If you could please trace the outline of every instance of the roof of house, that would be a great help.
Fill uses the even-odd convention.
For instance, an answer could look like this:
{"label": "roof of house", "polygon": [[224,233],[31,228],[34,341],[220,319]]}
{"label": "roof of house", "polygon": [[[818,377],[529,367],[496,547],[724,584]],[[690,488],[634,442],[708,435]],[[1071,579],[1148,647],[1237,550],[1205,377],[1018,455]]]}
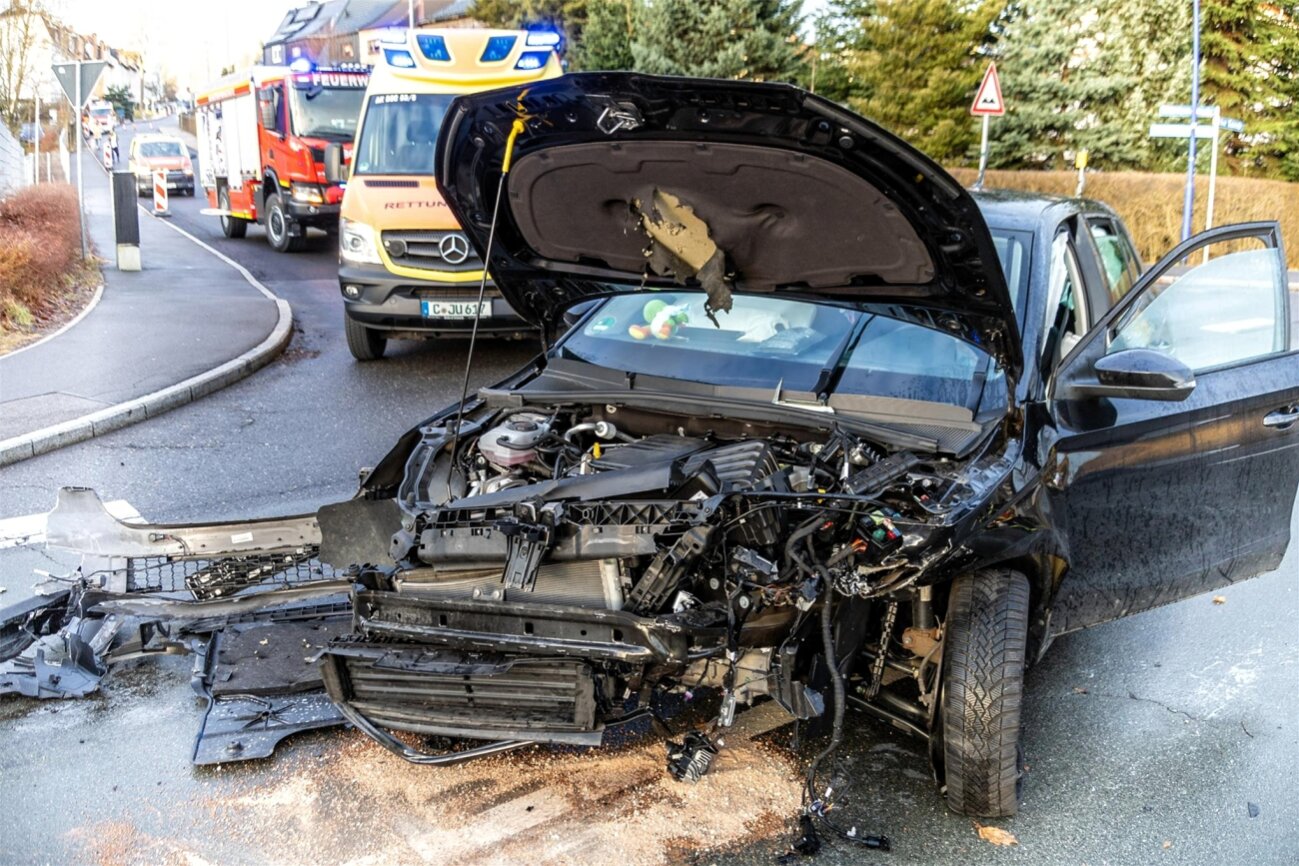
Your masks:
{"label": "roof of house", "polygon": [[[282,44],[315,37],[319,38],[356,33],[363,30],[406,26],[409,14],[408,0],[313,0],[308,3],[287,13],[273,35],[266,41],[266,45]],[[468,17],[476,0],[422,0],[415,9],[420,23],[439,23]]]}
{"label": "roof of house", "polygon": [[[313,2],[288,12],[266,45],[291,42],[314,37],[321,38],[358,32],[365,29],[385,26],[393,18],[394,6],[392,0],[325,0],[325,2]],[[402,14],[392,23],[405,23],[404,1]]]}

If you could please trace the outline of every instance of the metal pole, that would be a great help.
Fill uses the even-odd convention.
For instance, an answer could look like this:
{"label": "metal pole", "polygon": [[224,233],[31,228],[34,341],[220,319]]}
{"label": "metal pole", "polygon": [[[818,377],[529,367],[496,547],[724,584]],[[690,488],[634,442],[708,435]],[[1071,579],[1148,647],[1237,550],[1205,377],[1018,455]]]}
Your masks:
{"label": "metal pole", "polygon": [[408,25],[409,29],[415,29],[415,9],[414,0],[408,0]]}
{"label": "metal pole", "polygon": [[39,84],[33,86],[34,102],[34,125],[33,136],[34,148],[33,171],[33,184],[40,184],[40,153],[41,121],[39,91]]}
{"label": "metal pole", "polygon": [[[1213,227],[1216,185],[1216,176],[1218,159],[1221,112],[1220,107],[1215,105],[1213,109],[1212,118],[1213,134],[1209,184],[1207,196],[1205,231]],[[1211,245],[1206,245],[1203,249],[1202,263],[1208,263]]]}
{"label": "metal pole", "polygon": [[1192,112],[1190,122],[1191,131],[1189,143],[1182,229],[1182,241],[1191,237],[1197,150],[1197,137],[1195,128],[1198,124],[1199,107],[1200,61],[1200,0],[1193,0],[1193,41],[1191,91],[1191,106]]}
{"label": "metal pole", "polygon": [[1213,133],[1209,183],[1206,207],[1206,217],[1205,230],[1213,228],[1217,169],[1219,152],[1219,137],[1221,125],[1221,110],[1219,106],[1213,106],[1212,125]]}
{"label": "metal pole", "polygon": [[983,189],[985,180],[986,169],[988,160],[989,142],[989,128],[990,116],[985,113],[982,117],[982,136],[978,177],[975,185],[975,189]]}
{"label": "metal pole", "polygon": [[82,130],[81,126],[82,108],[82,77],[81,73],[82,61],[77,59],[75,72],[77,81],[76,90],[77,99],[74,111],[76,136],[76,160],[78,211],[82,259],[87,258],[87,243],[84,213],[83,179],[82,148]]}

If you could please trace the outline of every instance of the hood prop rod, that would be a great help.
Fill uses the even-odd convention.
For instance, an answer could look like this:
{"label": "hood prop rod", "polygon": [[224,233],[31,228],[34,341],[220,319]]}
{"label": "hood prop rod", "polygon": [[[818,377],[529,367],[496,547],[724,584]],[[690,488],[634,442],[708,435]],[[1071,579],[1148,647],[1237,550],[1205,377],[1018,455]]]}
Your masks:
{"label": "hood prop rod", "polygon": [[493,248],[502,194],[511,164],[513,149],[517,136],[526,129],[523,120],[515,118],[507,139],[501,170],[501,176],[495,196],[487,243],[483,258],[483,266],[462,384],[462,391],[456,414],[450,452],[451,463],[446,482],[446,494],[448,499],[452,499],[451,479],[455,470],[458,447],[472,366],[477,335],[479,328],[491,253]]}

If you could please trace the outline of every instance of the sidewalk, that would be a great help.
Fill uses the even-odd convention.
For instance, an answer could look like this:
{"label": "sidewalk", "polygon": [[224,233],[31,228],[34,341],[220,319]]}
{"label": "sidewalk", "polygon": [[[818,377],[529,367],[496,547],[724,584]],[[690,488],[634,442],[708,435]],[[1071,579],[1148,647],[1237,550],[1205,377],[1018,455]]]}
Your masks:
{"label": "sidewalk", "polygon": [[82,319],[60,335],[0,358],[0,466],[129,424],[190,401],[248,375],[280,352],[291,334],[289,307],[222,257],[155,218],[139,212],[143,271],[123,272],[116,270],[112,206],[108,178],[84,156],[87,232],[103,264],[103,299]]}

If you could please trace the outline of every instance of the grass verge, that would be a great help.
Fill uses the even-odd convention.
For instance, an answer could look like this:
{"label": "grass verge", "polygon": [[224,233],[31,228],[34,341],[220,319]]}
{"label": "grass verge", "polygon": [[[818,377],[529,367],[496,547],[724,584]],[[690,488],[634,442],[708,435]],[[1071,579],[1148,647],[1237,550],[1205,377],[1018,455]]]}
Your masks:
{"label": "grass verge", "polygon": [[[1108,204],[1118,212],[1127,225],[1146,264],[1152,264],[1174,247],[1180,239],[1185,178],[1184,174],[1126,172],[1106,173],[1088,174],[1084,195]],[[1299,183],[1241,177],[1219,176],[1215,196],[1214,225],[1222,225],[1260,220],[1279,220],[1284,243],[1291,269],[1299,267]],[[1014,189],[1072,197],[1077,184],[1077,173],[1070,171],[988,171],[986,181],[987,188]],[[1197,176],[1192,233],[1204,230],[1209,178]],[[973,184],[978,173],[970,169],[953,169],[952,173],[962,184]]]}

